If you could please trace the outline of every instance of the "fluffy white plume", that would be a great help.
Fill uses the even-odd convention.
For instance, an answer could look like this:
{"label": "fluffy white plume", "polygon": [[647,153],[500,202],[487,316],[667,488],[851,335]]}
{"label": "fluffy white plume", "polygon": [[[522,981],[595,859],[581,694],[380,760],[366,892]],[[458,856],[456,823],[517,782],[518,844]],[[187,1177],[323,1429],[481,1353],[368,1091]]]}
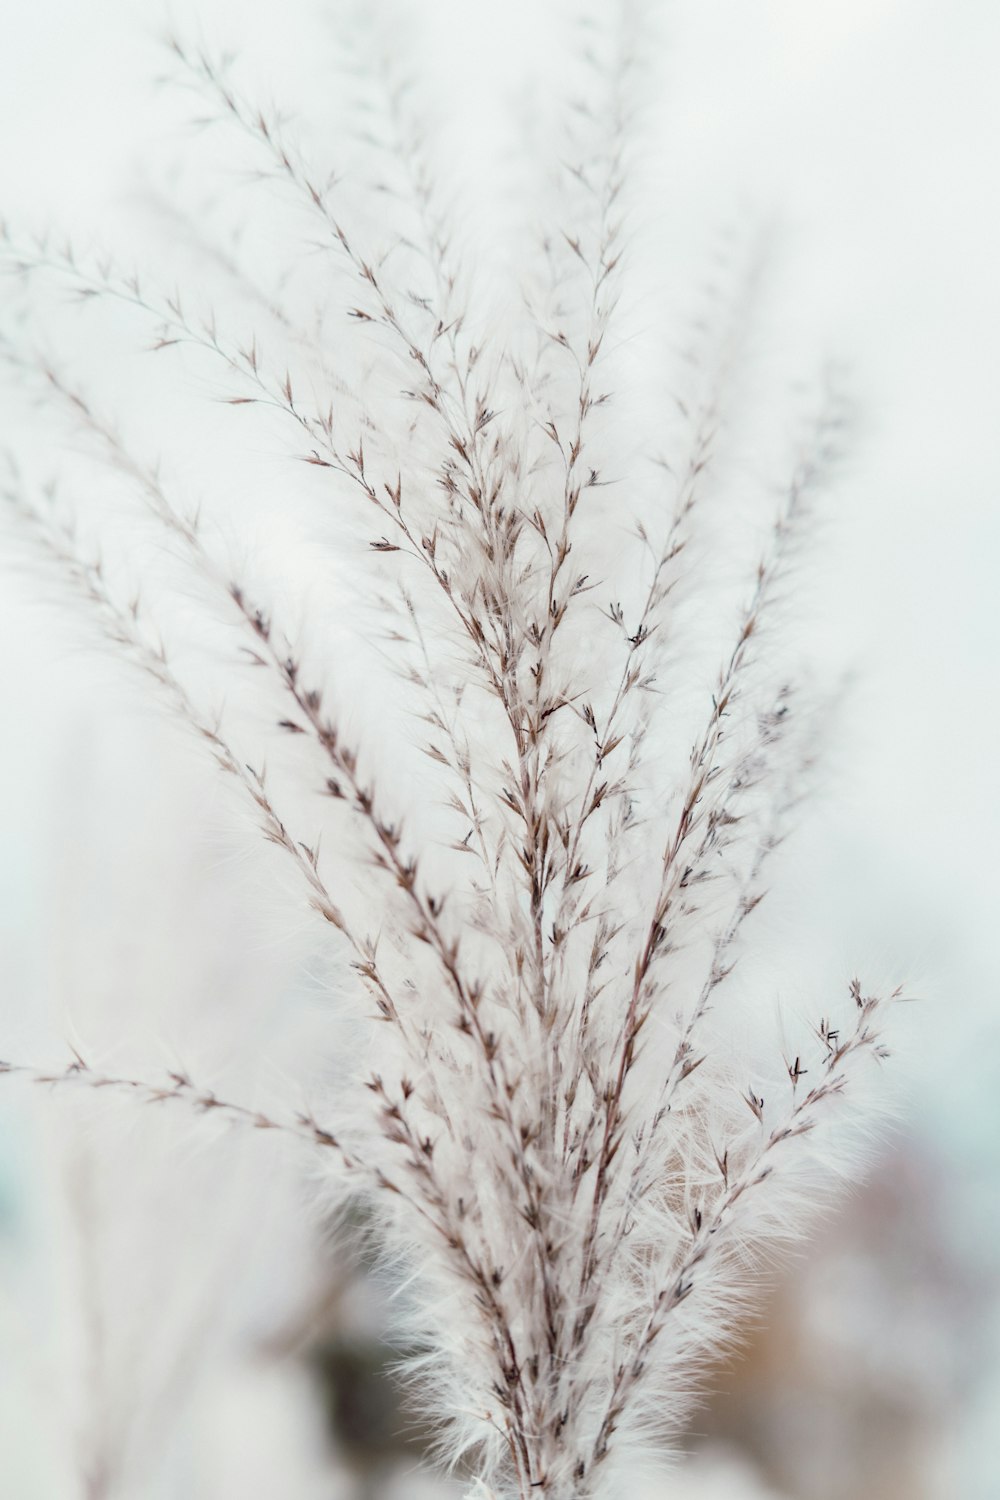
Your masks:
{"label": "fluffy white plume", "polygon": [[[408,1320],[427,1353],[410,1368],[413,1391],[438,1421],[440,1457],[474,1477],[479,1497],[562,1500],[618,1494],[632,1465],[681,1418],[706,1355],[727,1338],[759,1252],[797,1232],[815,1195],[814,1167],[865,1063],[880,1058],[884,1000],[845,980],[783,1049],[735,973],[782,839],[793,825],[816,745],[809,693],[784,649],[794,568],[838,451],[844,415],[825,381],[776,487],[758,486],[727,449],[760,271],[735,252],[687,350],[682,398],[641,438],[644,404],[611,400],[638,383],[628,357],[626,217],[639,123],[641,14],[625,3],[584,33],[535,241],[517,242],[518,288],[450,208],[394,63],[360,77],[364,128],[331,167],[287,112],[259,108],[222,60],[177,40],[173,64],[238,156],[275,184],[260,212],[287,209],[282,275],[269,281],[252,234],[234,249],[181,208],[161,204],[192,289],[55,241],[5,240],[3,258],[34,289],[54,281],[87,303],[86,317],[126,307],[194,384],[222,382],[209,426],[152,388],[136,427],[165,428],[163,464],[108,417],[66,360],[19,332],[5,343],[9,363],[76,427],[86,451],[47,503],[27,462],[6,487],[22,533],[62,568],[89,614],[208,753],[276,856],[274,870],[337,945],[353,986],[337,998],[356,1019],[350,1056],[315,1108],[255,1109],[219,1097],[179,1069],[165,1081],[115,1077],[77,1056],[63,1077],[179,1110],[192,1106],[303,1140],[338,1184],[370,1205],[374,1235],[407,1284]],[[259,471],[285,435],[292,463]],[[662,464],[635,456],[648,439]]]}

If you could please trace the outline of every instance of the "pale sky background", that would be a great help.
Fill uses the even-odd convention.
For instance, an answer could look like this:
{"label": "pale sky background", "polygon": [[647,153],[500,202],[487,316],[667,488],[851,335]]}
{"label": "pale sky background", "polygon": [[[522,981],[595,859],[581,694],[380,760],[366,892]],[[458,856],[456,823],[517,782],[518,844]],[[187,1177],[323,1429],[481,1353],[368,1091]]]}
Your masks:
{"label": "pale sky background", "polygon": [[[864,442],[837,505],[822,589],[829,634],[812,643],[818,659],[856,664],[861,680],[852,714],[849,762],[837,769],[841,800],[816,837],[815,891],[822,891],[839,952],[905,972],[912,959],[926,1004],[908,1060],[915,1125],[950,1143],[956,1174],[998,1188],[996,1084],[1000,1054],[1000,945],[997,938],[1000,850],[998,658],[1000,642],[1000,6],[989,0],[682,0],[659,7],[666,36],[662,86],[672,99],[663,150],[683,214],[710,218],[746,201],[781,212],[788,319],[806,361],[828,344],[850,359],[864,418]],[[135,169],[159,116],[147,81],[156,61],[147,41],[168,11],[150,0],[34,0],[30,6],[0,1],[0,212],[14,221],[94,227]],[[556,67],[561,18],[572,6],[513,0],[425,0],[412,6],[416,31],[427,37],[425,66],[462,127],[455,153],[494,149],[503,134],[506,102],[530,97],[531,81]],[[24,605],[6,600],[0,578],[0,674],[6,681],[0,751],[3,824],[13,831],[10,857],[0,860],[0,938],[30,906],[30,840],[48,791],[17,702],[38,702],[27,681],[38,660],[23,653]],[[197,15],[210,36],[276,46],[272,7],[209,0],[170,8],[175,18]],[[48,705],[46,724],[58,726],[58,705]]]}

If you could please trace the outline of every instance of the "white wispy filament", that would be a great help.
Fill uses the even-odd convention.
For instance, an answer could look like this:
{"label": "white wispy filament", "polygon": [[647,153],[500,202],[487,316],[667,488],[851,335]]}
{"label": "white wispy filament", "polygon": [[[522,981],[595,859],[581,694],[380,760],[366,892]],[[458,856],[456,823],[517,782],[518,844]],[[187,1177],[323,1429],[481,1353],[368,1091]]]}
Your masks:
{"label": "white wispy filament", "polygon": [[[636,18],[627,7],[588,43],[586,99],[561,145],[548,229],[524,275],[524,298],[499,318],[458,250],[403,87],[376,68],[365,81],[393,189],[384,199],[406,222],[376,222],[346,182],[311,165],[288,116],[257,108],[213,56],[174,40],[171,53],[183,79],[275,184],[318,250],[305,258],[323,312],[313,319],[178,216],[177,223],[242,311],[228,319],[101,256],[5,233],[3,262],[30,283],[68,285],[89,305],[123,304],[152,326],[158,347],[187,346],[225,380],[232,421],[282,421],[295,444],[276,513],[307,491],[305,533],[319,483],[352,526],[367,525],[365,565],[397,678],[381,718],[348,698],[340,651],[263,549],[243,568],[167,466],[146,460],[61,361],[17,331],[1,347],[18,380],[44,390],[135,504],[135,548],[106,564],[96,547],[115,540],[92,488],[49,501],[15,470],[5,488],[19,531],[68,575],[78,600],[213,758],[348,964],[375,1039],[318,1113],[260,1111],[221,1098],[184,1074],[149,1081],[106,1074],[77,1054],[65,1071],[2,1068],[169,1108],[191,1107],[297,1137],[370,1206],[374,1234],[415,1280],[410,1294],[426,1357],[414,1365],[414,1385],[439,1422],[441,1457],[468,1472],[479,1495],[566,1500],[615,1494],[636,1456],[680,1420],[704,1357],[729,1336],[754,1251],[795,1231],[813,1195],[801,1183],[865,1060],[882,1058],[883,999],[847,982],[765,1084],[725,1006],[775,849],[791,826],[812,750],[801,689],[771,662],[795,561],[838,447],[841,413],[826,401],[799,446],[738,608],[695,719],[675,680],[716,517],[709,501],[752,274],[707,329],[658,491],[636,479],[610,396],[625,255],[623,205],[632,137]],[[198,639],[209,663],[220,639],[238,689],[225,702],[174,642],[193,610],[223,633]],[[160,549],[177,571],[174,590],[140,560]],[[619,564],[626,522],[634,528],[634,552]]]}

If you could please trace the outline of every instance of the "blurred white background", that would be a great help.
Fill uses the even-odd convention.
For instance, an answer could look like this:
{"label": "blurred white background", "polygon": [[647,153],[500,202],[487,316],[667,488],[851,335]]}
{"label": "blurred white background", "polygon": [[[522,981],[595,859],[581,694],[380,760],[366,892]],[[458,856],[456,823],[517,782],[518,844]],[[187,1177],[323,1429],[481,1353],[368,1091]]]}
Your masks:
{"label": "blurred white background", "polygon": [[[833,795],[801,843],[799,892],[785,906],[788,925],[802,924],[834,970],[908,974],[924,1002],[906,1015],[900,1115],[869,1190],[847,1206],[774,1297],[747,1366],[719,1378],[729,1395],[694,1425],[714,1443],[695,1494],[740,1493],[716,1465],[736,1463],[747,1492],[813,1499],[985,1500],[997,1492],[991,1434],[1000,1418],[1000,951],[996,942],[1000,619],[1000,276],[1000,8],[991,0],[686,0],[655,5],[664,46],[654,71],[657,191],[643,207],[646,229],[667,244],[763,208],[779,221],[778,320],[769,338],[809,373],[828,350],[848,360],[861,415],[859,443],[826,530],[806,649],[824,674],[854,668],[858,677],[833,754]],[[80,1020],[62,984],[44,976],[55,911],[68,918],[53,873],[97,842],[127,863],[129,839],[101,834],[101,807],[165,833],[163,780],[180,774],[167,756],[153,782],[117,751],[124,722],[145,757],[158,755],[155,723],[136,725],[105,673],[66,649],[66,632],[28,608],[29,585],[0,574],[0,942],[3,990],[0,1056]],[[40,0],[4,9],[0,31],[0,215],[38,227],[50,223],[115,243],[164,117],[155,38],[166,12],[156,0]],[[451,166],[460,174],[485,158],[503,179],[509,140],[554,77],[573,4],[435,0],[403,6],[438,113],[455,121]],[[171,18],[293,78],[321,10],[303,1],[276,18],[273,8],[208,0],[170,7]],[[5,1139],[22,1114],[1,1100],[0,1207],[13,1225],[20,1211],[19,1150]],[[798,1366],[787,1331],[813,1319],[826,1374]],[[95,809],[89,834],[60,804],[72,743],[79,798]],[[291,1499],[343,1493],[324,1476],[281,1491]],[[848,1394],[879,1411],[881,1439],[848,1411]],[[5,1341],[0,1354],[7,1389],[18,1390],[18,1349]],[[276,1494],[232,1477],[198,1493]],[[296,954],[289,940],[273,966],[294,989]],[[172,1044],[174,1014],[165,983],[156,1025]],[[25,1478],[9,1494],[56,1494]],[[719,1459],[722,1443],[743,1457]]]}

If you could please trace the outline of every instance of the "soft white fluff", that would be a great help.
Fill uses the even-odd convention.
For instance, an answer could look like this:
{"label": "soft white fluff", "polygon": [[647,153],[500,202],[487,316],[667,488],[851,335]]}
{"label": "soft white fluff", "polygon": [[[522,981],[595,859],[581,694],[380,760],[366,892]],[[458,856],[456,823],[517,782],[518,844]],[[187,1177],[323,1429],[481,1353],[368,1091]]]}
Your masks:
{"label": "soft white fluff", "polygon": [[[258,108],[216,58],[180,41],[171,50],[181,77],[275,189],[264,210],[286,205],[290,257],[307,229],[313,249],[273,284],[178,209],[168,211],[204,278],[186,291],[50,241],[5,244],[6,259],[36,286],[51,277],[96,305],[131,307],[196,380],[221,379],[226,402],[181,461],[159,467],[113,424],[64,362],[18,339],[7,355],[79,428],[113,480],[103,491],[82,458],[78,491],[49,511],[23,474],[8,493],[34,538],[65,567],[83,603],[214,759],[315,916],[334,936],[365,1006],[350,1066],[313,1111],[257,1112],[220,1101],[184,1074],[139,1089],[140,1097],[191,1102],[297,1135],[319,1148],[332,1176],[369,1201],[384,1254],[406,1283],[406,1315],[427,1351],[408,1377],[439,1423],[441,1458],[475,1475],[475,1495],[566,1500],[620,1493],[624,1476],[683,1414],[707,1353],[726,1341],[760,1252],[798,1232],[828,1150],[825,1133],[866,1060],[879,1057],[882,1001],[846,981],[783,1050],[734,974],[814,756],[807,693],[782,662],[789,585],[840,440],[841,408],[823,390],[757,520],[726,521],[719,496],[763,497],[725,455],[727,413],[738,385],[758,267],[735,254],[686,347],[684,397],[648,437],[662,465],[635,458],[637,419],[610,398],[633,384],[622,299],[641,18],[627,5],[584,35],[536,241],[519,242],[520,292],[465,246],[392,63],[361,76],[365,110],[354,169],[340,174],[311,159],[287,113]],[[286,433],[293,461],[254,489],[251,472]],[[107,520],[119,498],[132,505],[126,547]],[[208,490],[199,510],[190,476],[209,445]],[[115,1090],[79,1057],[66,1076]],[[203,287],[218,284],[221,312],[212,312]]]}

